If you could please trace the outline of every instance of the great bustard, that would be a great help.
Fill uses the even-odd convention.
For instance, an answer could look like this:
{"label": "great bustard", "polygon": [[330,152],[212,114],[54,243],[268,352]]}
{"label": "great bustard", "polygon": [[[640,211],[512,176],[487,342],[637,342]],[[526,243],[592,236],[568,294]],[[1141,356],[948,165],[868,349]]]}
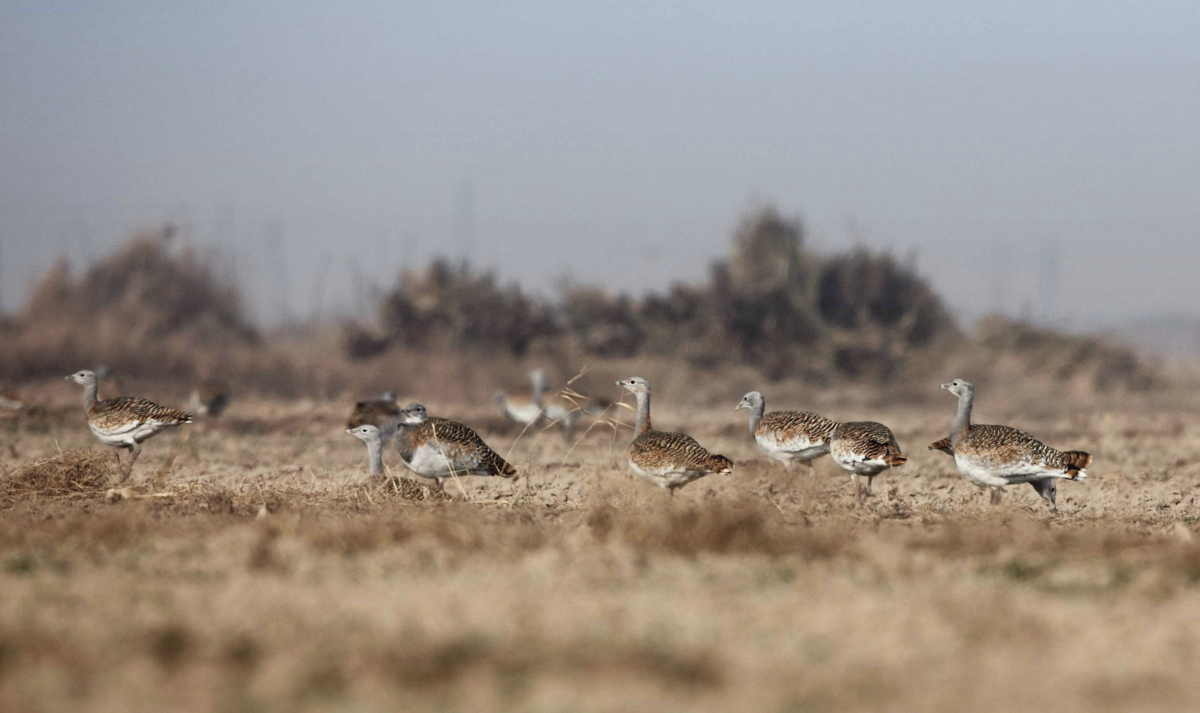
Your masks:
{"label": "great bustard", "polygon": [[362,425],[374,425],[379,431],[382,439],[385,443],[394,437],[402,417],[400,407],[396,404],[396,392],[388,391],[383,394],[380,399],[365,400],[357,402],[347,422],[347,429],[354,429]]}
{"label": "great bustard", "polygon": [[191,393],[189,405],[196,415],[203,418],[214,419],[218,418],[229,405],[231,398],[228,387],[222,382],[214,379],[208,379],[197,385]]}
{"label": "great bustard", "polygon": [[[1044,480],[1037,480],[1028,482],[1031,486],[1040,497],[1047,501],[1052,510],[1057,510],[1056,499],[1057,488],[1055,479],[1046,479]],[[929,445],[929,450],[935,450],[943,452],[953,459],[955,454],[954,449],[951,443],[951,439],[947,437],[934,442]]]}
{"label": "great bustard", "polygon": [[725,456],[711,453],[690,436],[680,433],[658,431],[653,429],[650,413],[651,391],[649,381],[637,376],[615,383],[635,395],[637,403],[637,416],[634,432],[634,438],[628,449],[628,458],[631,469],[637,474],[653,482],[673,495],[677,489],[710,473],[732,473],[733,462]]}
{"label": "great bustard", "polygon": [[444,480],[451,477],[470,475],[512,477],[517,475],[516,469],[490,448],[472,429],[456,421],[428,416],[426,408],[418,403],[411,403],[401,411],[402,417],[395,441],[399,454],[409,470],[422,477],[436,479],[439,489],[444,489]]}
{"label": "great bustard", "polygon": [[101,442],[112,447],[128,449],[131,454],[122,477],[122,482],[130,476],[135,461],[140,454],[142,443],[165,429],[193,421],[192,415],[174,408],[165,407],[144,399],[133,397],[120,397],[98,401],[97,375],[91,370],[82,370],[64,378],[84,386],[84,406],[89,428]]}
{"label": "great bustard", "polygon": [[545,371],[538,369],[529,373],[532,389],[528,395],[508,395],[502,390],[495,395],[495,401],[507,418],[516,422],[527,425],[535,424],[544,419],[559,426],[565,440],[569,441],[573,439],[575,426],[584,413],[577,405],[573,404],[557,392],[551,392],[548,387],[549,381]]}
{"label": "great bustard", "polygon": [[373,478],[384,475],[382,453],[384,440],[379,428],[372,424],[362,424],[355,427],[347,428],[346,432],[356,437],[366,445],[368,453],[369,465],[369,475]]}
{"label": "great bustard", "polygon": [[15,393],[0,391],[0,412],[17,412],[29,406],[29,401]]}
{"label": "great bustard", "polygon": [[848,422],[837,424],[831,433],[830,452],[832,460],[849,473],[859,496],[863,494],[859,487],[857,476],[862,475],[867,477],[866,495],[870,495],[874,477],[886,469],[903,465],[907,460],[889,428],[877,422]]}
{"label": "great bustard", "polygon": [[1007,426],[972,424],[970,420],[973,406],[974,386],[961,378],[941,385],[959,399],[957,414],[950,431],[949,444],[959,472],[972,484],[992,488],[991,503],[999,502],[1001,489],[1008,484],[1030,483],[1049,504],[1052,511],[1056,511],[1056,486],[1038,485],[1058,479],[1084,480],[1093,456],[1083,451],[1060,451],[1048,446],[1022,431]]}
{"label": "great bustard", "polygon": [[535,370],[528,373],[533,390],[528,394],[516,394],[510,395],[503,391],[496,392],[494,399],[504,415],[511,420],[524,425],[534,424],[541,419],[543,408],[543,395],[548,383],[546,375],[542,370]]}
{"label": "great bustard", "polygon": [[765,398],[760,391],[751,391],[744,396],[734,410],[750,409],[749,424],[750,432],[762,450],[772,458],[783,463],[786,470],[790,471],[793,462],[799,462],[807,466],[811,475],[813,471],[813,460],[829,453],[832,433],[837,423],[812,412],[776,411],[765,413]]}

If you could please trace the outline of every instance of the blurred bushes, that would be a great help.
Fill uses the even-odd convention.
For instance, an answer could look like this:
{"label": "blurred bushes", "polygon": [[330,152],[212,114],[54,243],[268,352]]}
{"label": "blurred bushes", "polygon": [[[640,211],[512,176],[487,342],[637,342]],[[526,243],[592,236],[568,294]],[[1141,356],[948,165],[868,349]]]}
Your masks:
{"label": "blurred bushes", "polygon": [[1010,355],[1019,359],[1033,373],[1044,374],[1059,382],[1082,381],[1085,386],[1099,390],[1122,388],[1140,390],[1154,387],[1159,379],[1158,373],[1143,362],[1132,348],[1095,335],[1068,334],[997,315],[980,319],[977,328],[977,340],[983,348],[997,355]]}
{"label": "blurred bushes", "polygon": [[500,349],[518,357],[536,343],[564,342],[583,353],[604,358],[629,358],[644,354],[679,356],[697,368],[714,368],[737,361],[765,369],[771,377],[832,371],[856,378],[885,378],[902,364],[908,351],[929,346],[938,338],[957,334],[953,321],[932,288],[910,267],[901,265],[889,255],[860,250],[823,259],[805,249],[802,226],[769,207],[748,216],[734,233],[730,257],[714,264],[706,285],[674,285],[665,292],[636,299],[588,286],[568,286],[559,301],[549,302],[524,295],[517,287],[499,288],[493,276],[438,262],[421,272],[404,274],[381,303],[378,334],[354,327],[346,334],[346,353],[358,358],[372,357],[392,344],[487,351]]}
{"label": "blurred bushes", "polygon": [[460,349],[502,349],[515,355],[522,355],[534,340],[555,334],[557,330],[552,309],[527,297],[515,286],[500,288],[491,274],[474,274],[465,265],[453,266],[439,259],[422,272],[403,274],[395,289],[384,297],[380,309],[381,324],[388,339],[406,346]]}
{"label": "blurred bushes", "polygon": [[1150,388],[1159,376],[1132,351],[1102,337],[1069,335],[997,317],[982,321],[974,340],[961,335],[938,295],[914,269],[888,254],[861,249],[824,257],[806,249],[801,224],[767,208],[748,216],[734,233],[729,257],[713,263],[707,279],[637,298],[594,287],[567,284],[557,300],[542,299],[462,266],[438,260],[423,270],[403,274],[380,301],[375,324],[347,323],[340,332],[321,325],[275,330],[268,341],[261,338],[245,314],[236,283],[217,274],[211,262],[172,242],[172,230],[136,235],[116,253],[74,277],[63,260],[42,276],[25,312],[0,321],[0,380],[18,382],[53,377],[102,364],[136,379],[167,380],[184,394],[196,379],[218,376],[239,391],[289,396],[376,393],[397,386],[420,391],[427,382],[452,383],[466,395],[489,390],[507,374],[525,370],[522,360],[549,363],[568,375],[581,364],[639,359],[673,364],[694,371],[747,367],[769,379],[800,377],[813,384],[844,380],[903,383],[902,375],[947,379],[943,371],[957,363],[978,380],[992,373],[1037,374],[1089,388]]}
{"label": "blurred bushes", "polygon": [[0,351],[0,370],[14,380],[62,374],[101,363],[121,365],[149,375],[176,374],[189,368],[191,359],[186,350],[201,346],[256,345],[260,336],[244,315],[238,290],[232,282],[220,279],[211,263],[185,248],[173,249],[173,228],[168,226],[160,231],[138,234],[114,254],[73,279],[65,259],[60,260],[38,281],[26,311],[16,317],[5,331],[5,348]]}

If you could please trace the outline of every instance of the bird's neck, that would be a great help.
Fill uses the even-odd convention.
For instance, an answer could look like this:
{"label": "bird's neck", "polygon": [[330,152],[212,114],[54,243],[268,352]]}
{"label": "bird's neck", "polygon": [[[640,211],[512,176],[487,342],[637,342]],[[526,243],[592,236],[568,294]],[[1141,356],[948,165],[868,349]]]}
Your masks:
{"label": "bird's neck", "polygon": [[637,419],[635,425],[635,437],[652,429],[650,413],[650,400],[651,396],[649,392],[639,392],[636,394],[637,404]]}
{"label": "bird's neck", "polygon": [[98,384],[94,382],[93,383],[85,384],[84,389],[83,404],[85,411],[90,409],[92,405],[96,403],[98,399]]}
{"label": "bird's neck", "polygon": [[755,435],[757,427],[763,417],[765,410],[765,400],[761,400],[752,406],[749,418],[749,427],[751,435]]}
{"label": "bird's neck", "polygon": [[369,474],[374,476],[383,474],[382,442],[368,442],[367,445],[369,457]]}
{"label": "bird's neck", "polygon": [[952,440],[970,428],[970,421],[973,404],[973,393],[968,393],[959,397],[959,402],[957,414],[955,420],[952,425],[950,433]]}

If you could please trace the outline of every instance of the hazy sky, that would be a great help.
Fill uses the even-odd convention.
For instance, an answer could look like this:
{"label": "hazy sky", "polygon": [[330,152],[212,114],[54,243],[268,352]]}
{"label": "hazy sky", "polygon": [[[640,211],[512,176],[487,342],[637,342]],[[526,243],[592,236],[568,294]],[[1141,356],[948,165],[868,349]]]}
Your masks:
{"label": "hazy sky", "polygon": [[0,6],[0,297],[10,311],[22,301],[32,278],[63,250],[83,261],[103,254],[133,228],[173,219],[195,240],[236,256],[260,315],[275,315],[282,285],[266,271],[271,259],[286,265],[292,310],[307,315],[323,268],[326,311],[354,305],[352,263],[377,283],[438,253],[461,255],[468,236],[472,262],[545,290],[561,275],[633,291],[701,278],[745,210],[766,200],[804,218],[816,250],[837,251],[859,242],[911,254],[962,315],[1027,306],[1078,325],[1108,324],[1144,315],[1200,312],[1200,3],[1101,2],[959,3],[503,3],[109,3],[81,9],[78,3],[3,1]]}

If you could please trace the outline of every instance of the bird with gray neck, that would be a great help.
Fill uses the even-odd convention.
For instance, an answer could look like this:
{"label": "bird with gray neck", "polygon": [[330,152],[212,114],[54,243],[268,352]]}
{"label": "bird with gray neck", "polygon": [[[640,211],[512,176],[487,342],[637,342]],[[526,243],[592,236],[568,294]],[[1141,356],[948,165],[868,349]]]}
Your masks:
{"label": "bird with gray neck", "polygon": [[346,429],[346,433],[353,435],[365,444],[368,452],[369,468],[369,474],[373,479],[384,475],[382,454],[383,450],[383,439],[381,431],[377,426],[370,424],[364,424]]}
{"label": "bird with gray neck", "polygon": [[346,424],[347,429],[351,430],[363,425],[374,425],[380,432],[382,440],[386,442],[394,437],[401,418],[400,408],[396,402],[396,394],[392,391],[387,391],[378,399],[366,400],[357,402]]}
{"label": "bird with gray neck", "polygon": [[749,423],[750,433],[760,447],[767,455],[783,464],[789,472],[793,463],[798,462],[808,467],[809,473],[813,474],[813,460],[829,453],[833,429],[837,426],[836,422],[812,412],[780,411],[765,412],[765,398],[760,391],[751,391],[744,396],[734,410],[750,410]]}
{"label": "bird with gray neck", "polygon": [[417,475],[437,480],[438,488],[444,490],[444,479],[465,475],[516,477],[517,471],[482,440],[475,431],[457,421],[429,416],[425,407],[418,403],[410,403],[401,412],[401,422],[395,438],[396,447],[406,466]]}
{"label": "bird with gray neck", "polygon": [[635,376],[626,380],[616,381],[617,385],[636,395],[637,413],[633,439],[627,451],[629,465],[636,474],[649,480],[673,495],[677,489],[711,473],[732,474],[733,462],[725,456],[711,453],[690,436],[686,434],[654,430],[650,412],[651,394],[650,383],[644,378]]}
{"label": "bird with gray neck", "polygon": [[[1056,483],[1056,479],[1050,479],[1029,481],[1029,483],[1036,493],[1048,503],[1052,511],[1057,511],[1056,500],[1057,488]],[[929,445],[929,450],[940,451],[948,455],[953,459],[954,455],[954,449],[951,443],[951,439],[947,437],[934,442]]]}
{"label": "bird with gray neck", "polygon": [[1002,489],[1009,484],[1030,483],[1047,502],[1052,510],[1057,512],[1055,479],[1084,480],[1093,456],[1083,451],[1059,451],[1037,440],[1027,433],[1008,426],[972,424],[971,420],[974,396],[974,385],[962,379],[956,379],[940,386],[958,398],[956,417],[951,426],[947,451],[941,440],[930,447],[952,453],[959,471],[969,483],[992,490],[991,503],[998,503]]}
{"label": "bird with gray neck", "polygon": [[103,444],[116,448],[129,450],[131,454],[121,479],[126,481],[131,474],[134,463],[139,455],[144,441],[169,428],[192,422],[193,418],[191,414],[136,397],[119,397],[102,400],[98,398],[97,374],[89,370],[82,370],[64,378],[75,382],[84,388],[83,404],[89,428]]}
{"label": "bird with gray neck", "polygon": [[543,417],[543,395],[547,387],[548,379],[544,371],[540,370],[534,370],[528,373],[532,388],[531,392],[527,394],[509,394],[504,391],[500,391],[495,394],[494,399],[504,416],[513,421],[523,425],[531,425],[536,423]]}

